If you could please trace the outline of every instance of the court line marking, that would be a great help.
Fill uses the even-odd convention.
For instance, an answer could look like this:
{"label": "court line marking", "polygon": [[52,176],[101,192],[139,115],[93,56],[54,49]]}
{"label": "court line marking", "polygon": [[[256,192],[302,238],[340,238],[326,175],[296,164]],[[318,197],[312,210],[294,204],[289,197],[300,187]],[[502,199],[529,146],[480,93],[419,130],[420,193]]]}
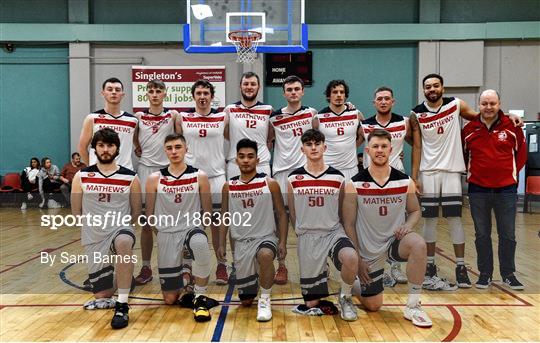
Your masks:
{"label": "court line marking", "polygon": [[452,329],[448,335],[444,338],[443,338],[442,342],[450,342],[454,340],[460,332],[462,325],[462,320],[461,316],[454,306],[447,305],[446,307],[451,313],[453,317],[453,321],[454,323]]}
{"label": "court line marking", "polygon": [[[229,306],[222,306],[213,334],[211,341],[214,342],[218,342],[220,341],[223,330],[228,312]],[[233,283],[231,283],[228,288],[227,291],[226,295],[224,299],[224,302],[228,302],[230,303],[234,289],[235,288]]]}
{"label": "court line marking", "polygon": [[[10,267],[0,271],[0,274],[11,270],[23,265],[36,259],[40,257],[42,255],[38,254],[37,255],[29,259],[17,264],[10,266]],[[80,241],[80,239],[77,239],[70,242],[55,248],[46,248],[41,250],[40,253],[45,251],[49,253],[60,249],[64,247],[74,243]]]}
{"label": "court line marking", "polygon": [[[492,282],[492,286],[495,287],[510,296],[523,303],[524,305],[529,306],[534,306],[534,305],[523,299],[515,293],[508,290],[502,286]],[[444,253],[444,250],[440,249],[441,248],[436,248],[436,253],[440,255],[442,257],[456,264],[456,260],[453,259]],[[467,268],[472,274],[478,277],[479,273],[471,269],[472,268]]]}

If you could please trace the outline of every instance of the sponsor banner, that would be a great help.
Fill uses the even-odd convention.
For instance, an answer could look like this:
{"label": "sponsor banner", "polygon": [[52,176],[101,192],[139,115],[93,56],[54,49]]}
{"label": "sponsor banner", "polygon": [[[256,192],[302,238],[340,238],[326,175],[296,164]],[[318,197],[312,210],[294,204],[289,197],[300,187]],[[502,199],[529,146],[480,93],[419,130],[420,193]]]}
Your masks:
{"label": "sponsor banner", "polygon": [[191,87],[194,82],[199,79],[206,79],[214,85],[215,89],[215,94],[212,104],[212,108],[224,108],[226,105],[225,80],[226,82],[225,70],[225,66],[132,66],[132,74],[133,112],[146,110],[149,106],[146,91],[146,85],[148,81],[155,79],[160,79],[167,85],[167,96],[164,101],[164,107],[181,111],[196,107],[191,94]]}

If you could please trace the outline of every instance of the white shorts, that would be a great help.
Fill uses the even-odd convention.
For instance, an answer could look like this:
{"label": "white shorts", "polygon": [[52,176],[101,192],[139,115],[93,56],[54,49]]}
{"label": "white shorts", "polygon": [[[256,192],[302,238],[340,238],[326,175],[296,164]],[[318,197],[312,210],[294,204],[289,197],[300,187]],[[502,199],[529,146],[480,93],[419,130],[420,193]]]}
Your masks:
{"label": "white shorts", "polygon": [[350,181],[354,175],[355,176],[358,172],[358,166],[355,166],[355,167],[347,169],[342,169],[338,170],[345,176],[345,179]]}
{"label": "white shorts", "polygon": [[291,172],[297,168],[292,168],[294,169],[289,169],[282,171],[277,172],[271,177],[276,180],[280,187],[285,207],[286,206],[288,206],[288,195],[287,197],[288,189],[288,177]]}
{"label": "white shorts", "polygon": [[165,166],[147,166],[140,163],[138,165],[137,174],[139,178],[141,187],[142,197],[142,202],[145,203],[145,197],[146,199],[145,190],[146,182],[148,178],[151,174],[160,170],[161,169],[165,168]]}
{"label": "white shorts", "polygon": [[[238,165],[237,165],[235,160],[231,160],[227,162],[227,179],[231,179],[233,177],[240,175],[240,171]],[[271,170],[270,166],[268,162],[264,162],[266,163],[261,163],[257,165],[257,172],[260,173],[264,173],[269,176],[271,175]]]}
{"label": "white shorts", "polygon": [[441,205],[443,217],[461,217],[462,207],[462,196],[461,173],[457,172],[450,172],[439,171],[427,173],[420,172],[420,179],[423,189],[423,195],[421,198],[422,216],[426,218],[434,218],[438,217],[439,211],[439,205]]}
{"label": "white shorts", "polygon": [[212,204],[215,205],[220,205],[222,200],[222,189],[226,179],[225,175],[221,175],[213,177],[209,177],[209,181],[211,194],[212,198]]}

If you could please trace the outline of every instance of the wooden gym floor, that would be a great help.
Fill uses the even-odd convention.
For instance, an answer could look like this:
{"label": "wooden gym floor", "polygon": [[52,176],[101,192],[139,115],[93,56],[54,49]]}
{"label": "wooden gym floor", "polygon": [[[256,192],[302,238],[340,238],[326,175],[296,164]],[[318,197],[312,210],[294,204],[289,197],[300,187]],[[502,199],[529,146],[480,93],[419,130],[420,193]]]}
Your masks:
{"label": "wooden gym floor", "polygon": [[[307,317],[291,313],[292,306],[301,303],[296,256],[296,240],[291,230],[289,234],[287,265],[289,269],[289,284],[273,287],[273,320],[266,323],[256,322],[256,304],[250,308],[240,308],[236,294],[231,287],[214,285],[212,273],[208,295],[222,301],[222,305],[212,309],[212,320],[207,323],[195,323],[190,310],[163,304],[156,274],[157,266],[155,249],[153,256],[154,281],[136,289],[131,298],[130,324],[126,329],[113,331],[110,327],[111,310],[84,311],[81,305],[92,298],[92,294],[76,289],[87,276],[85,264],[59,263],[60,253],[81,254],[80,230],[64,227],[54,230],[40,226],[40,216],[44,214],[69,214],[67,209],[51,210],[30,209],[25,212],[3,208],[0,212],[0,289],[0,341],[337,341],[540,341],[540,335],[540,252],[540,214],[518,214],[516,230],[518,245],[516,260],[518,278],[525,284],[525,291],[512,291],[501,284],[497,264],[495,268],[495,284],[488,290],[469,289],[452,292],[423,292],[422,304],[433,320],[433,327],[428,329],[417,328],[402,317],[402,309],[407,297],[406,284],[385,289],[384,307],[378,313],[366,313],[360,306],[358,322],[344,322],[338,316]],[[454,279],[453,251],[445,221],[441,220],[438,233],[439,240],[436,260],[440,269],[439,275]],[[467,237],[466,261],[473,284],[477,279],[474,231],[468,208],[464,208],[464,224]],[[58,257],[53,267],[40,262],[40,252],[47,252]],[[338,284],[334,280],[330,284],[332,292],[337,292]],[[138,243],[134,253],[140,254]],[[497,240],[495,232],[492,239]]]}

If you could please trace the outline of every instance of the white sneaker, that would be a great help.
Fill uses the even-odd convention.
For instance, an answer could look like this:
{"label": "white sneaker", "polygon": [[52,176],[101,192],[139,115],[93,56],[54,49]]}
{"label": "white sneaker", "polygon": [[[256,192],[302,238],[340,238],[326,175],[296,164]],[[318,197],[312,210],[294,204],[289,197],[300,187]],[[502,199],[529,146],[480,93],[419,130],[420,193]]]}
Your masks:
{"label": "white sneaker", "polygon": [[20,210],[21,209],[22,210],[26,210],[27,208],[27,203],[26,202],[22,202]]}
{"label": "white sneaker", "polygon": [[407,278],[403,273],[401,269],[401,263],[397,262],[392,262],[391,264],[391,268],[390,273],[392,277],[397,283],[401,284],[405,284],[408,282]]}
{"label": "white sneaker", "polygon": [[352,296],[342,296],[340,293],[339,297],[339,301],[341,312],[340,310],[340,315],[343,320],[348,321],[354,321],[358,320],[357,309],[352,300]]}
{"label": "white sneaker", "polygon": [[48,208],[51,209],[61,208],[61,204],[60,204],[56,201],[53,199],[49,199],[47,203]]}
{"label": "white sneaker", "polygon": [[28,200],[32,200],[33,199],[33,195],[31,193],[27,193],[27,198]]}
{"label": "white sneaker", "polygon": [[40,207],[38,208],[43,208],[45,204],[45,200],[43,197],[42,200],[38,206]]}
{"label": "white sneaker", "polygon": [[101,298],[97,299],[92,299],[83,304],[83,308],[86,310],[105,309],[110,309],[115,308],[116,301],[112,298]]}
{"label": "white sneaker", "polygon": [[451,283],[445,279],[437,276],[429,277],[426,276],[422,286],[424,289],[438,291],[454,291],[458,289],[457,285]]}
{"label": "white sneaker", "polygon": [[423,310],[419,301],[416,306],[412,307],[406,306],[403,313],[405,319],[412,321],[415,326],[424,327],[432,327],[432,322],[428,315]]}
{"label": "white sneaker", "polygon": [[270,321],[272,318],[271,303],[270,298],[259,298],[258,302],[257,321],[262,322]]}

